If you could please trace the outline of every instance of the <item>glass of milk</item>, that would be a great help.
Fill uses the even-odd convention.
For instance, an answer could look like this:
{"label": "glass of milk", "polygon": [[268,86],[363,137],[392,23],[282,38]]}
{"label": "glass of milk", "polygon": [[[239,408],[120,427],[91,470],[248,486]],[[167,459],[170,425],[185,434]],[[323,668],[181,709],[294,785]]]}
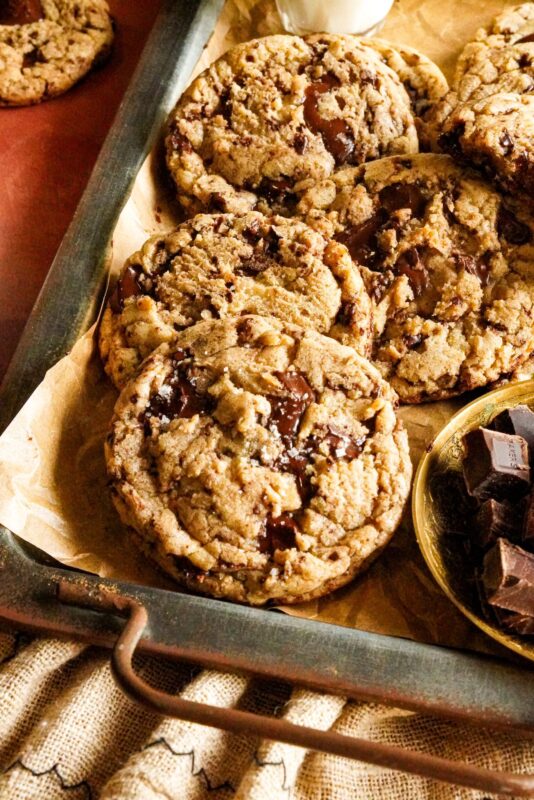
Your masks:
{"label": "glass of milk", "polygon": [[391,8],[394,0],[276,0],[277,7],[284,27],[289,33],[302,34],[317,32],[357,34],[372,34],[378,30]]}

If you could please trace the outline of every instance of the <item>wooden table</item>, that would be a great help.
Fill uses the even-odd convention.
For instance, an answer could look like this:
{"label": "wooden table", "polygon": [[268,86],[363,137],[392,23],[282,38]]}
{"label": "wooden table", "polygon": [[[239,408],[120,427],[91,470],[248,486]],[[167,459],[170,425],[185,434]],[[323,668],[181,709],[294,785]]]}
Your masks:
{"label": "wooden table", "polygon": [[133,72],[143,46],[160,6],[160,0],[109,0],[116,27],[116,38],[111,58],[63,96],[32,107],[0,109],[0,381],[4,374],[26,321],[58,247],[71,219],[114,115]]}

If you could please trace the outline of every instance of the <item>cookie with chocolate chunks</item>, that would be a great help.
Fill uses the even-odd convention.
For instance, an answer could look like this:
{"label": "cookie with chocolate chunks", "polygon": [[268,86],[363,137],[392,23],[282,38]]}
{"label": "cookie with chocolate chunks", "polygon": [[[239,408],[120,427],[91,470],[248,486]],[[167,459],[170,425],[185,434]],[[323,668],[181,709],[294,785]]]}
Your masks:
{"label": "cookie with chocolate chunks", "polygon": [[277,35],[246,42],[231,49],[194,80],[171,114],[166,142],[167,164],[176,184],[179,200],[189,216],[201,211],[243,212],[253,209],[291,215],[304,189],[340,169],[394,153],[418,151],[418,140],[410,98],[400,78],[375,49],[362,43],[355,37],[322,34],[304,37]]}
{"label": "cookie with chocolate chunks", "polygon": [[533,103],[534,83],[534,3],[526,3],[518,7],[507,10],[490,25],[480,29],[473,40],[466,45],[458,60],[451,91],[433,109],[426,128],[433,149],[449,153],[467,163],[472,163],[507,191],[515,192],[519,191],[531,196],[534,189],[534,107]]}
{"label": "cookie with chocolate chunks", "polygon": [[436,105],[446,94],[449,88],[447,80],[437,65],[425,55],[414,49],[404,45],[373,37],[358,40],[363,44],[376,50],[381,56],[385,62],[399,77],[410,98],[416,121],[417,128],[423,127],[424,121]]}
{"label": "cookie with chocolate chunks", "polygon": [[345,247],[324,237],[301,222],[281,217],[265,217],[256,211],[243,215],[198,215],[168,234],[152,237],[127,262],[111,293],[100,329],[100,349],[106,370],[118,387],[123,386],[133,375],[143,360],[160,344],[172,341],[178,332],[204,319],[214,319],[251,313],[276,317],[330,335],[366,355],[370,349],[371,305],[361,277]]}
{"label": "cookie with chocolate chunks", "polygon": [[343,171],[311,188],[303,197],[297,209],[308,224],[347,246],[374,301],[374,331],[373,360],[406,404],[447,398],[488,384],[515,370],[534,351],[534,222],[522,203],[504,197],[475,172],[459,165],[449,155],[419,154],[407,157],[396,156]]}
{"label": "cookie with chocolate chunks", "polygon": [[193,591],[255,605],[302,601],[323,595],[351,580],[377,556],[397,527],[409,492],[411,473],[407,436],[395,412],[396,395],[367,360],[329,337],[270,318],[247,316],[202,322],[180,333],[172,345],[163,345],[145,361],[140,372],[120,393],[106,446],[106,457],[113,499],[121,517],[142,549],[175,579]]}
{"label": "cookie with chocolate chunks", "polygon": [[[534,95],[509,92],[498,92],[481,100],[464,103],[457,106],[442,124],[437,141],[439,149],[460,156],[463,161],[472,164],[482,170],[484,174],[508,192],[521,192],[532,199],[534,192]],[[534,79],[531,84],[534,91]]]}
{"label": "cookie with chocolate chunks", "polygon": [[21,106],[37,103],[65,92],[84,76],[94,65],[101,62],[109,53],[113,38],[113,30],[107,2],[99,0],[5,0],[0,5],[0,106]]}
{"label": "cookie with chocolate chunks", "polygon": [[522,70],[528,71],[532,69],[534,58],[534,2],[527,2],[512,8],[508,8],[488,25],[481,27],[470,42],[464,48],[457,61],[451,87],[460,92],[460,100],[465,101],[482,87],[496,85],[506,76]]}

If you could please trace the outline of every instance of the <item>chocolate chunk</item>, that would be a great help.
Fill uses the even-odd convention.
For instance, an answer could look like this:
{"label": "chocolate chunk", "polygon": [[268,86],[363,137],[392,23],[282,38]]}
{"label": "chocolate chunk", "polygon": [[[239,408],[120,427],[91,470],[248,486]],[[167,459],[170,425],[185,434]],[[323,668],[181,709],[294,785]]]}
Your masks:
{"label": "chocolate chunk", "polygon": [[531,230],[526,224],[520,221],[508,210],[501,205],[498,213],[497,224],[497,228],[499,235],[503,236],[509,243],[519,245],[524,244],[529,242],[531,238]]}
{"label": "chocolate chunk", "polygon": [[464,476],[468,493],[480,501],[492,498],[499,500],[514,500],[528,492],[530,480],[530,470],[528,460],[528,445],[521,437],[480,428],[466,434],[463,439],[465,451],[463,463]]}
{"label": "chocolate chunk", "polygon": [[164,242],[160,241],[157,246],[156,251],[153,257],[154,268],[153,274],[158,276],[162,275],[170,269],[172,262],[173,255],[168,253]]}
{"label": "chocolate chunk", "polygon": [[305,134],[300,133],[295,136],[293,142],[293,146],[295,150],[298,154],[303,154],[307,147],[308,143],[308,139]]}
{"label": "chocolate chunk", "polygon": [[455,206],[456,198],[450,194],[446,194],[448,195],[444,195],[442,202],[443,209],[443,213],[450,225],[458,224],[458,218],[455,212]]}
{"label": "chocolate chunk", "polygon": [[254,277],[260,274],[269,268],[277,265],[279,263],[273,258],[279,251],[279,247],[280,237],[271,226],[266,235],[262,237],[260,230],[249,230],[244,233],[245,237],[250,243],[254,245],[254,252],[252,256],[243,260],[241,266],[236,269],[237,272],[243,274]]}
{"label": "chocolate chunk", "polygon": [[460,140],[465,131],[465,123],[460,123],[449,131],[441,134],[438,139],[438,144],[441,149],[442,150],[449,153],[457,158],[461,160],[462,154],[463,156]]}
{"label": "chocolate chunk", "polygon": [[280,242],[281,236],[275,231],[274,227],[270,227],[269,230],[263,239],[263,251],[266,255],[275,256],[279,251]]}
{"label": "chocolate chunk", "polygon": [[404,209],[410,209],[413,217],[421,217],[426,207],[426,200],[419,188],[415,184],[395,183],[384,187],[379,193],[379,198],[381,206],[385,208],[390,214],[397,210]]}
{"label": "chocolate chunk", "polygon": [[489,265],[483,257],[479,259],[472,256],[461,254],[454,254],[454,259],[458,269],[463,269],[467,272],[474,275],[479,279],[482,286],[486,286],[489,278]]}
{"label": "chocolate chunk", "polygon": [[243,236],[250,244],[255,245],[262,237],[260,226],[260,219],[254,219],[243,231]]}
{"label": "chocolate chunk", "polygon": [[214,115],[220,114],[228,123],[231,122],[231,118],[233,109],[233,105],[230,96],[230,89],[226,87],[221,93],[219,98],[219,102],[214,112]]}
{"label": "chocolate chunk", "polygon": [[182,134],[176,129],[172,129],[170,136],[170,142],[172,147],[176,150],[181,153],[189,153],[193,152],[192,146],[189,140]]}
{"label": "chocolate chunk", "polygon": [[43,18],[44,16],[41,3],[37,0],[0,0],[0,25],[20,25],[29,24]]}
{"label": "chocolate chunk", "polygon": [[210,194],[209,205],[209,209],[212,214],[215,211],[226,213],[227,209],[227,203],[226,199],[222,193],[218,192],[213,192]]}
{"label": "chocolate chunk", "polygon": [[388,275],[376,272],[372,276],[368,288],[368,293],[376,303],[379,303],[392,283],[392,278]]}
{"label": "chocolate chunk", "polygon": [[46,63],[46,59],[39,48],[33,48],[30,52],[24,53],[22,65],[22,69],[27,69],[32,67],[39,63]]}
{"label": "chocolate chunk", "polygon": [[301,419],[306,409],[314,401],[314,391],[300,372],[274,372],[281,384],[291,392],[291,397],[269,396],[269,400],[271,407],[271,412],[268,425],[270,430],[277,431],[284,440],[290,440],[297,434]]}
{"label": "chocolate chunk", "polygon": [[397,261],[394,268],[396,273],[407,277],[415,297],[419,297],[429,284],[429,277],[428,272],[420,256],[418,249],[414,247],[401,255]]}
{"label": "chocolate chunk", "polygon": [[377,247],[377,234],[387,219],[385,212],[378,213],[359,225],[350,227],[336,235],[335,239],[342,244],[346,246],[353,260],[364,266],[371,266],[375,258]]}
{"label": "chocolate chunk", "polygon": [[344,458],[351,460],[357,457],[362,452],[367,436],[359,437],[355,439],[335,426],[328,426],[328,433],[323,437],[322,442],[326,443],[331,457],[337,460]]}
{"label": "chocolate chunk", "polygon": [[335,323],[347,326],[351,325],[354,321],[355,313],[357,309],[355,304],[350,301],[343,301],[340,306],[335,318]]}
{"label": "chocolate chunk", "polygon": [[153,395],[144,413],[145,429],[146,433],[150,436],[150,419],[154,417],[168,421],[178,418],[190,418],[197,414],[207,413],[212,407],[214,401],[208,396],[197,394],[196,381],[189,369],[180,363],[186,356],[185,351],[178,349],[175,354],[173,372],[155,395]]}
{"label": "chocolate chunk", "polygon": [[236,272],[250,277],[255,277],[257,276],[271,267],[275,266],[277,262],[267,256],[261,254],[254,255],[250,258],[243,261],[240,266],[236,268]]}
{"label": "chocolate chunk", "polygon": [[518,40],[516,40],[514,44],[516,44],[534,42],[534,33],[531,33]]}
{"label": "chocolate chunk", "polygon": [[291,513],[285,513],[276,517],[269,516],[266,521],[264,530],[259,540],[259,549],[261,553],[273,553],[277,550],[293,549],[296,545],[296,535],[299,529]]}
{"label": "chocolate chunk", "polygon": [[374,89],[378,88],[379,82],[377,75],[367,70],[364,69],[360,71],[360,83],[363,85],[371,85]]}
{"label": "chocolate chunk", "polygon": [[500,502],[492,498],[485,501],[480,507],[475,520],[476,526],[474,540],[479,547],[486,549],[494,544],[499,538],[518,539],[521,526],[521,513],[517,506],[506,501]]}
{"label": "chocolate chunk", "polygon": [[534,161],[530,155],[526,152],[521,152],[516,159],[517,171],[516,169],[517,177],[515,180],[515,187],[520,191],[524,192],[526,191],[531,195],[534,191]]}
{"label": "chocolate chunk", "polygon": [[345,119],[337,118],[326,120],[320,114],[318,108],[318,97],[340,86],[340,81],[335,75],[328,73],[319,80],[309,84],[305,91],[304,112],[304,118],[309,128],[315,133],[321,134],[326,149],[330,152],[338,166],[347,163],[358,163],[353,132]]}
{"label": "chocolate chunk", "polygon": [[111,308],[114,313],[120,313],[124,307],[124,302],[130,297],[137,296],[144,293],[144,288],[140,281],[140,277],[144,274],[142,268],[138,265],[129,265],[117,282],[113,291],[109,298],[109,303]]}
{"label": "chocolate chunk", "polygon": [[519,405],[512,408],[507,409],[494,417],[488,427],[493,430],[522,437],[528,444],[531,467],[534,465],[534,414],[528,406],[524,405]]}
{"label": "chocolate chunk", "polygon": [[296,204],[297,198],[293,191],[293,185],[289,178],[285,177],[281,177],[277,179],[272,179],[263,177],[255,191],[259,194],[267,199],[269,203],[274,204],[279,203],[281,204],[291,202]]}
{"label": "chocolate chunk", "polygon": [[298,492],[303,502],[309,499],[311,492],[311,485],[309,476],[307,474],[307,468],[310,462],[310,458],[312,451],[308,446],[307,442],[303,447],[299,448],[292,446],[282,453],[275,465],[280,471],[292,473],[295,478]]}
{"label": "chocolate chunk", "polygon": [[311,482],[307,470],[311,456],[317,452],[323,443],[327,445],[329,457],[336,460],[356,458],[361,452],[365,443],[367,435],[355,439],[334,426],[328,426],[325,435],[316,434],[310,437],[303,443],[293,443],[280,456],[275,466],[282,471],[292,473],[295,477],[298,491],[303,502],[309,500],[311,493]]}
{"label": "chocolate chunk", "polygon": [[424,338],[422,334],[418,334],[416,335],[406,335],[402,338],[404,343],[408,349],[412,349],[420,345]]}
{"label": "chocolate chunk", "polygon": [[195,577],[196,578],[207,575],[209,573],[203,571],[198,568],[185,556],[180,556],[172,555],[172,559],[177,570],[178,570],[187,578]]}
{"label": "chocolate chunk", "polygon": [[528,616],[534,616],[534,555],[515,545],[501,538],[484,557],[482,579],[487,602],[493,607]]}
{"label": "chocolate chunk", "polygon": [[523,523],[521,529],[521,534],[520,538],[522,546],[529,551],[534,552],[534,490],[532,490],[524,501],[525,509],[524,507]]}
{"label": "chocolate chunk", "polygon": [[500,626],[511,632],[526,636],[534,635],[534,616],[529,616],[494,608],[493,612]]}
{"label": "chocolate chunk", "polygon": [[505,155],[507,155],[512,151],[513,147],[513,140],[509,133],[506,129],[502,129],[504,130],[499,138],[499,143],[503,149]]}

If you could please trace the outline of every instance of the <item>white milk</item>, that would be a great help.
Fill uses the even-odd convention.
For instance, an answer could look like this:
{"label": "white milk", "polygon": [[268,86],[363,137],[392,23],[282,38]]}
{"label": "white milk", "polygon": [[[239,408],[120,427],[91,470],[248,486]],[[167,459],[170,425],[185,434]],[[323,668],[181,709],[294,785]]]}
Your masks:
{"label": "white milk", "polygon": [[290,32],[301,34],[311,32],[346,33],[371,33],[385,18],[392,6],[394,0],[276,0],[279,13],[285,29]]}

